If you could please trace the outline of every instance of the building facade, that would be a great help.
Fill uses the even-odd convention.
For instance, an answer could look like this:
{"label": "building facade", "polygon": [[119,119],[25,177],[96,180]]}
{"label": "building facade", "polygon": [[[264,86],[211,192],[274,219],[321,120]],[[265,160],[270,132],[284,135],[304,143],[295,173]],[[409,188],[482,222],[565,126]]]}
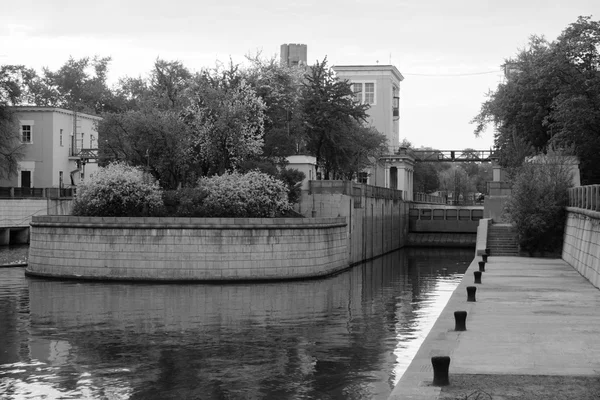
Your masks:
{"label": "building facade", "polygon": [[280,54],[281,64],[289,67],[307,64],[307,44],[282,44],[280,48]]}
{"label": "building facade", "polygon": [[352,84],[355,100],[363,104],[367,104],[371,107],[366,111],[369,116],[368,124],[374,127],[388,138],[388,145],[396,149],[399,145],[399,121],[400,83],[404,78],[396,67],[392,65],[355,65],[353,66],[333,66],[332,68],[340,80],[347,80]]}
{"label": "building facade", "polygon": [[412,177],[414,162],[410,157],[398,155],[400,141],[399,124],[400,84],[404,78],[397,68],[392,65],[349,65],[332,67],[339,79],[346,80],[351,83],[355,101],[369,105],[367,124],[373,127],[386,136],[388,143],[390,156],[383,157],[378,160],[374,160],[374,165],[365,172],[360,182],[371,185],[402,190],[404,200],[412,200]]}
{"label": "building facade", "polygon": [[17,122],[24,156],[18,163],[18,174],[8,179],[0,180],[0,186],[5,187],[43,188],[56,187],[70,187],[74,186],[87,176],[91,175],[97,168],[97,162],[96,158],[98,143],[97,123],[102,119],[96,116],[53,107],[26,107],[12,107]]}

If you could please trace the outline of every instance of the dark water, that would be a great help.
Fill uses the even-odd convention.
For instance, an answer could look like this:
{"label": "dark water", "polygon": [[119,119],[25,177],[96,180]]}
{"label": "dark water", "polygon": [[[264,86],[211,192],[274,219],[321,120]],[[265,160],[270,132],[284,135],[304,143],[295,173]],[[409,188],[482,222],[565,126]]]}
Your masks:
{"label": "dark water", "polygon": [[[25,278],[21,267],[0,268],[0,399],[386,399],[408,365],[473,258],[473,250],[406,250],[399,251],[326,279],[275,283],[214,285],[198,284],[136,284],[53,281]],[[3,248],[0,257],[8,257]]]}

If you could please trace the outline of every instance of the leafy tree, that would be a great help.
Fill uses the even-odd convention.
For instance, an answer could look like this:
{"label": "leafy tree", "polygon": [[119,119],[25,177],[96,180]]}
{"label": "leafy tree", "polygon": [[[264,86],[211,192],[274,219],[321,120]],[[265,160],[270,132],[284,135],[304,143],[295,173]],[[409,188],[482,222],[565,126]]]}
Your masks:
{"label": "leafy tree", "polygon": [[458,203],[467,199],[469,193],[473,193],[475,190],[475,186],[465,170],[462,166],[453,164],[451,167],[439,173],[440,189],[444,190],[453,194],[453,202]]}
{"label": "leafy tree", "polygon": [[58,107],[95,114],[99,114],[105,111],[115,110],[114,97],[106,82],[110,57],[101,58],[96,56],[92,59],[87,57],[77,60],[71,57],[62,67],[55,71],[44,67],[42,75],[33,74],[25,81],[27,93],[27,102],[39,106],[47,106]]}
{"label": "leafy tree", "polygon": [[187,151],[182,155],[196,163],[201,167],[202,175],[221,174],[228,170],[235,169],[247,158],[261,154],[262,150],[264,129],[264,114],[265,106],[261,99],[257,97],[256,92],[242,79],[237,86],[225,87],[201,75],[195,78],[189,85],[186,94],[189,104],[182,113],[184,120],[191,132],[186,144]]}
{"label": "leafy tree", "polygon": [[525,251],[532,252],[544,252],[559,253],[562,247],[563,233],[566,217],[566,207],[568,203],[568,196],[567,189],[571,186],[572,178],[568,167],[554,153],[549,156],[543,157],[533,162],[525,162],[517,174],[509,199],[505,205],[505,218],[516,226],[520,248]]}
{"label": "leafy tree", "polygon": [[422,193],[430,193],[434,192],[438,190],[440,186],[440,182],[437,170],[435,164],[437,163],[427,162],[415,162],[413,177],[414,181],[414,191]]}
{"label": "leafy tree", "polygon": [[361,171],[374,164],[380,156],[386,153],[387,149],[387,137],[372,127],[365,127],[355,121],[351,121],[347,127],[339,132],[337,149],[330,153],[328,148],[326,153],[327,157],[325,163],[326,169],[332,172],[334,177],[340,177],[349,180],[356,178]]}
{"label": "leafy tree", "polygon": [[17,174],[18,161],[23,157],[23,146],[20,141],[19,134],[19,129],[14,118],[14,114],[10,107],[18,104],[22,101],[24,81],[28,79],[34,72],[20,65],[2,65],[0,68],[0,178],[9,178]]}
{"label": "leafy tree", "polygon": [[518,53],[515,58],[506,60],[505,65],[507,79],[495,91],[490,92],[479,113],[473,120],[476,125],[475,135],[480,133],[491,123],[496,127],[495,142],[500,151],[500,161],[503,166],[518,166],[526,156],[546,151],[553,146],[573,148],[580,161],[582,184],[600,182],[600,165],[595,161],[600,150],[600,56],[600,21],[592,21],[590,17],[579,17],[577,21],[569,25],[555,41],[549,42],[542,37],[534,36],[530,39],[529,46]]}
{"label": "leafy tree", "polygon": [[303,109],[307,141],[306,149],[317,158],[317,168],[324,167],[324,177],[328,180],[330,175],[339,163],[333,157],[337,154],[336,150],[341,143],[347,130],[354,128],[354,123],[366,121],[368,105],[359,104],[354,101],[350,83],[336,78],[333,72],[327,65],[327,60],[325,59],[321,62],[317,62],[310,70],[310,74],[307,74],[303,89]]}
{"label": "leafy tree", "polygon": [[73,206],[73,215],[86,216],[151,216],[158,215],[163,212],[163,206],[162,193],[157,182],[150,182],[148,175],[144,173],[142,169],[130,166],[121,162],[114,162],[103,168],[99,168],[91,177],[79,185]]}
{"label": "leafy tree", "polygon": [[304,148],[305,139],[302,108],[302,89],[305,70],[301,68],[282,66],[277,59],[262,60],[259,55],[248,58],[251,63],[250,68],[246,71],[247,81],[255,90],[257,94],[265,104],[264,138],[263,157],[279,160],[285,157],[294,154]]}
{"label": "leafy tree", "polygon": [[189,159],[180,156],[187,151],[185,139],[189,136],[189,129],[176,111],[168,110],[159,110],[152,108],[146,107],[139,110],[132,110],[121,113],[106,113],[98,124],[100,164],[105,164],[111,161],[125,161],[131,165],[141,167],[154,176],[164,189],[174,189],[182,185],[193,184],[198,178]]}

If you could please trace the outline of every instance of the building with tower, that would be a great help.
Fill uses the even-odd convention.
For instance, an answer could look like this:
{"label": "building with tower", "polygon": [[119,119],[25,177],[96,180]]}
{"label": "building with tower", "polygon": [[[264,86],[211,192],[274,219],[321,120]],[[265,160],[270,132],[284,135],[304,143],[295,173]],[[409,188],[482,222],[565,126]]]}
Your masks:
{"label": "building with tower", "polygon": [[289,67],[307,64],[307,44],[282,44],[280,48],[280,54],[281,64]]}

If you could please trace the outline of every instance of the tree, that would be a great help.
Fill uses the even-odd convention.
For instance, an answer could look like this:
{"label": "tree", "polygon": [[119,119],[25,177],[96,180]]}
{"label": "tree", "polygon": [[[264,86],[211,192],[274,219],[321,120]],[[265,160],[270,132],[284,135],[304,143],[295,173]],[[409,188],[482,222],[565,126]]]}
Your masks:
{"label": "tree", "polygon": [[439,173],[440,189],[444,190],[452,194],[453,203],[457,204],[463,200],[463,201],[467,198],[469,193],[473,193],[475,190],[475,186],[462,166],[454,164],[451,167]]}
{"label": "tree", "polygon": [[8,179],[17,174],[18,162],[23,156],[23,146],[20,141],[19,134],[19,128],[14,118],[14,114],[10,107],[20,103],[23,96],[23,81],[27,79],[34,72],[20,65],[4,65],[0,67],[0,178],[4,178]]}
{"label": "tree", "polygon": [[252,57],[247,57],[251,64],[250,68],[245,72],[248,84],[252,86],[265,104],[264,138],[263,157],[269,158],[280,163],[284,157],[297,153],[304,148],[305,138],[303,121],[301,89],[302,89],[305,70],[299,67],[289,67],[281,65],[277,59],[262,60],[259,55]]}
{"label": "tree", "polygon": [[516,225],[520,249],[530,252],[543,252],[560,253],[563,240],[563,233],[566,217],[566,207],[568,203],[568,194],[567,190],[571,185],[572,179],[568,165],[564,164],[558,155],[550,151],[549,156],[539,157],[534,161],[524,163],[518,172],[509,198],[505,206],[505,218]]}
{"label": "tree", "polygon": [[472,121],[476,124],[475,135],[480,134],[490,122],[496,127],[495,144],[500,150],[500,162],[504,167],[518,166],[527,156],[546,151],[551,147],[572,147],[580,160],[582,184],[600,182],[600,165],[595,161],[600,150],[600,56],[600,21],[592,21],[590,17],[579,17],[577,21],[569,25],[555,41],[549,42],[542,37],[532,36],[528,47],[520,51],[515,58],[505,60],[506,81],[490,92],[479,113]]}
{"label": "tree", "polygon": [[354,129],[354,123],[361,123],[366,121],[368,105],[358,103],[354,101],[350,83],[336,78],[333,72],[328,66],[326,58],[321,62],[317,62],[306,76],[303,89],[303,109],[307,141],[306,146],[307,150],[317,158],[317,168],[323,167],[325,179],[327,180],[338,162],[331,158],[337,154],[336,150],[342,142],[345,132],[350,129]]}
{"label": "tree", "polygon": [[438,172],[433,162],[417,162],[414,166],[414,171],[413,175],[414,183],[414,191],[422,193],[433,193],[439,189],[440,183]]}
{"label": "tree", "polygon": [[174,189],[181,185],[187,185],[195,183],[199,175],[195,174],[189,159],[181,156],[188,150],[185,146],[186,139],[189,135],[189,128],[180,117],[178,112],[170,110],[159,110],[148,107],[138,110],[132,110],[121,113],[106,113],[98,124],[100,165],[104,165],[111,161],[125,161],[131,165],[142,167],[159,181],[161,186],[166,189]]}
{"label": "tree", "polygon": [[202,175],[222,174],[226,171],[235,169],[248,158],[262,153],[265,105],[253,89],[242,79],[237,85],[228,87],[227,83],[212,76],[208,79],[206,74],[196,76],[190,83],[185,93],[189,104],[182,113],[184,120],[191,132],[186,143],[187,151],[181,155],[200,165]]}
{"label": "tree", "polygon": [[62,67],[55,71],[44,67],[42,77],[32,73],[25,83],[27,94],[27,103],[39,106],[46,106],[59,107],[77,111],[95,114],[99,114],[105,111],[114,111],[114,97],[106,82],[110,57],[101,58],[96,56],[92,59],[86,57],[77,60],[71,57]]}

